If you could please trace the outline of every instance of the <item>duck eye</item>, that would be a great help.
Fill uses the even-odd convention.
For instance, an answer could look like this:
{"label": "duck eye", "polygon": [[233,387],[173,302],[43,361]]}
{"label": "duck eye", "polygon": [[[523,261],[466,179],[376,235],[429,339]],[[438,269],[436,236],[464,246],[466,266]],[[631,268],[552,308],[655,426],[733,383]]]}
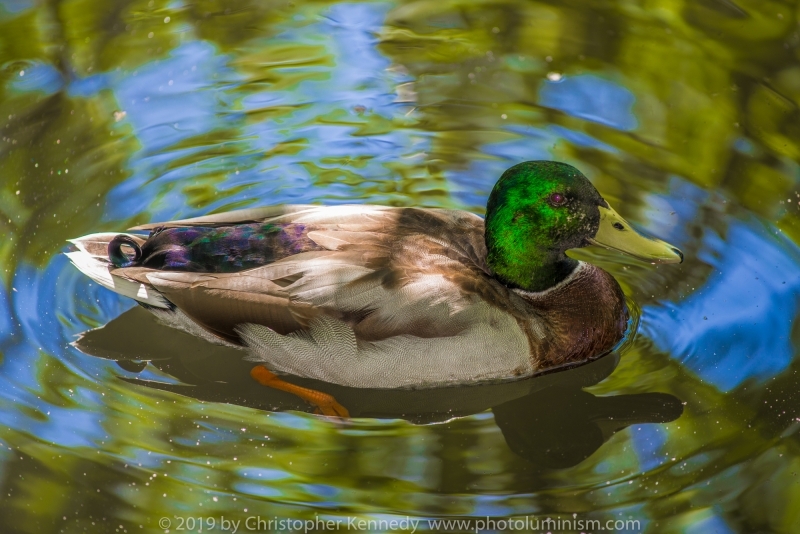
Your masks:
{"label": "duck eye", "polygon": [[549,203],[553,206],[559,206],[563,205],[566,201],[566,197],[561,193],[552,193],[549,197]]}

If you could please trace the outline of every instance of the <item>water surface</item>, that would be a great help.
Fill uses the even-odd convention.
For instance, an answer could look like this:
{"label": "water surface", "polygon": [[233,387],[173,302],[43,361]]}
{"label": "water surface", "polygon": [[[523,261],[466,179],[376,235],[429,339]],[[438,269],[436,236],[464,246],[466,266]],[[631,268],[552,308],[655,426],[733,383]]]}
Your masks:
{"label": "water surface", "polygon": [[[159,518],[191,517],[333,519],[549,517],[640,521],[627,532],[796,532],[800,524],[800,399],[798,306],[800,302],[800,165],[800,3],[788,0],[545,1],[541,0],[384,2],[0,0],[0,355],[0,516],[4,532],[160,532]],[[653,266],[597,249],[575,253],[611,272],[641,311],[638,333],[623,350],[588,366],[506,389],[422,397],[339,390],[359,416],[347,425],[310,414],[301,401],[258,388],[246,379],[246,366],[218,366],[214,355],[159,330],[129,301],[93,284],[63,257],[67,238],[149,222],[277,203],[372,203],[466,209],[481,214],[494,181],[510,164],[533,159],[556,159],[579,167],[623,217],[683,249],[688,261],[679,266]],[[70,344],[79,333],[114,321],[120,328],[108,354],[86,355]],[[114,362],[150,350],[147,367]]]}

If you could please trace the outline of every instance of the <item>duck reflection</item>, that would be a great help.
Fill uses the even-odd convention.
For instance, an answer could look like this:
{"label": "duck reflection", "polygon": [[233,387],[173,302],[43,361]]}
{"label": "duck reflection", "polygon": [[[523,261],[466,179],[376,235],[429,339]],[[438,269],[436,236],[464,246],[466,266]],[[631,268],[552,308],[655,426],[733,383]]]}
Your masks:
{"label": "duck reflection", "polygon": [[[351,417],[380,418],[399,418],[418,424],[442,422],[491,409],[508,446],[517,455],[544,468],[563,468],[575,465],[586,459],[616,432],[634,424],[670,422],[682,414],[682,403],[671,394],[651,393],[597,397],[581,389],[599,382],[611,374],[619,362],[619,354],[611,354],[579,367],[509,383],[414,390],[352,388],[298,377],[288,378],[293,383],[331,394],[349,410]],[[149,363],[180,381],[172,383],[126,377],[121,378],[131,383],[184,395],[200,400],[233,404],[268,411],[294,410],[312,412],[314,408],[292,394],[259,385],[249,377],[250,363],[242,360],[240,350],[208,343],[184,332],[159,324],[154,316],[141,307],[135,307],[104,326],[84,333],[73,345],[86,354],[113,360],[124,370],[135,373],[142,372]]]}

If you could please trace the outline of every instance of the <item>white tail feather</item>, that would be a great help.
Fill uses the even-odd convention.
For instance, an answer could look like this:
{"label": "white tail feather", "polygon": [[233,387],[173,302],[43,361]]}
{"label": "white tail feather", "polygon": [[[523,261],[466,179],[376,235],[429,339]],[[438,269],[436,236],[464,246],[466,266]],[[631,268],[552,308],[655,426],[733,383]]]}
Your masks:
{"label": "white tail feather", "polygon": [[83,273],[99,284],[117,293],[158,308],[170,308],[169,302],[155,289],[138,282],[124,279],[111,273],[112,266],[108,261],[90,253],[80,244],[80,239],[74,242],[80,250],[67,253],[66,254],[74,265]]}

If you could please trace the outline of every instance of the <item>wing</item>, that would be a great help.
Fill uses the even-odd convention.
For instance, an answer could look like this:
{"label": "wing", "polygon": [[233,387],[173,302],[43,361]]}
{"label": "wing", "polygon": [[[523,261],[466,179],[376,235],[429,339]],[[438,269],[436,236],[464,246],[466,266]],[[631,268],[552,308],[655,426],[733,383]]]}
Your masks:
{"label": "wing", "polygon": [[261,222],[303,225],[304,235],[322,249],[292,255],[263,266],[234,273],[201,273],[164,271],[134,267],[113,270],[115,275],[152,286],[185,313],[210,330],[229,339],[236,338],[235,327],[243,323],[261,324],[283,334],[307,327],[311,319],[324,314],[351,324],[360,339],[375,340],[406,333],[427,337],[449,335],[464,328],[457,316],[459,311],[481,299],[500,300],[507,291],[488,276],[483,239],[483,219],[470,213],[451,210],[428,210],[371,206],[286,208]]}
{"label": "wing", "polygon": [[157,223],[152,223],[136,226],[128,230],[133,231],[152,230],[156,228],[174,228],[192,226],[221,226],[235,224],[261,222],[278,216],[301,212],[316,208],[312,205],[279,205],[265,207],[244,209],[193,218]]}

